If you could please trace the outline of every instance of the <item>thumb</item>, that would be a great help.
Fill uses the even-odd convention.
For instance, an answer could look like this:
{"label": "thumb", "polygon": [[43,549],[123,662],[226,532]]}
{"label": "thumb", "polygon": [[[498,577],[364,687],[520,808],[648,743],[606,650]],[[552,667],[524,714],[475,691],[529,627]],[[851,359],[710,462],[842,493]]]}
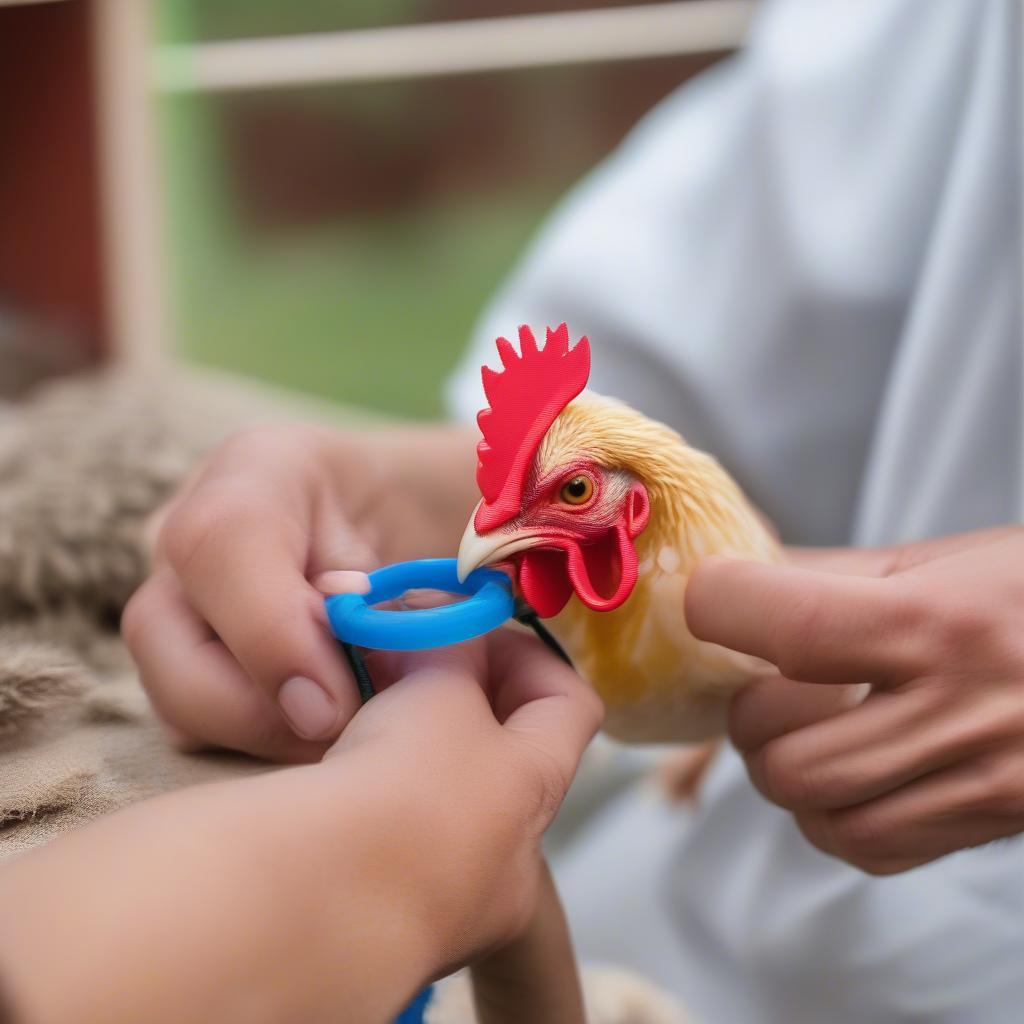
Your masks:
{"label": "thumb", "polygon": [[495,714],[506,730],[524,741],[524,746],[535,753],[542,768],[555,768],[554,781],[560,789],[559,800],[575,773],[583,752],[602,723],[604,708],[596,693],[566,664],[537,639],[522,632],[503,629],[490,636],[491,696]]}
{"label": "thumb", "polygon": [[422,746],[456,748],[451,742],[456,737],[482,734],[487,728],[498,728],[481,682],[485,670],[483,641],[475,640],[441,648],[415,651],[371,651],[368,659],[378,694],[360,709],[350,726],[342,734],[333,751],[350,750],[355,746],[388,738],[407,754]]}

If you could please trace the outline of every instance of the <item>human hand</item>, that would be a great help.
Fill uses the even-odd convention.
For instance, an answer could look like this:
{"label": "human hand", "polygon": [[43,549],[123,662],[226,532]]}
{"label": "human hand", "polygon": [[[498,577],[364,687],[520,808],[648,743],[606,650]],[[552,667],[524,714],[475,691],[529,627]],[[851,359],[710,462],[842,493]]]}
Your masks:
{"label": "human hand", "polygon": [[521,994],[531,1020],[577,1020],[578,999],[569,943],[545,893],[539,842],[600,719],[600,704],[591,690],[533,637],[504,630],[485,640],[439,651],[396,656],[398,681],[362,708],[328,756],[319,762],[180,790],[126,808],[32,851],[0,872],[0,967],[14,1013],[24,1021],[251,1020],[254,1005],[265,1020],[336,1020],[340,1005],[351,1024],[390,1020],[422,984],[468,962],[489,958],[488,995],[529,966],[531,979],[543,975],[549,986],[541,1002],[550,1015],[536,1015],[537,993]]}
{"label": "human hand", "polygon": [[156,710],[185,747],[222,746],[281,761],[316,761],[339,734],[358,706],[356,688],[340,650],[328,631],[322,595],[367,587],[361,572],[383,561],[445,555],[456,547],[467,512],[475,500],[473,435],[465,428],[441,425],[392,426],[356,433],[308,426],[273,424],[248,430],[224,442],[207,457],[166,507],[153,516],[154,562],[151,575],[125,608],[121,628]]}
{"label": "human hand", "polygon": [[387,853],[393,869],[428,897],[429,935],[444,937],[444,971],[462,965],[515,939],[533,918],[543,873],[539,842],[565,795],[585,748],[601,723],[602,705],[592,688],[534,637],[517,630],[501,629],[482,639],[432,651],[389,653],[393,663],[388,675],[398,681],[386,687],[360,710],[324,760],[324,767],[335,767],[346,784],[357,778],[364,796],[396,825]]}
{"label": "human hand", "polygon": [[318,581],[326,589],[360,586],[360,574],[338,577],[334,570],[368,570],[377,563],[375,548],[387,529],[397,529],[388,477],[363,447],[336,433],[312,427],[276,425],[244,431],[216,448],[157,517],[153,572],[125,608],[121,629],[155,708],[187,745],[217,745],[283,761],[317,760],[358,708],[357,694],[340,650],[328,633]]}
{"label": "human hand", "polygon": [[817,847],[876,875],[903,871],[954,851],[1022,832],[1024,820],[1024,528],[1013,527],[886,549],[794,553],[797,566],[769,566],[718,557],[700,563],[686,594],[686,620],[697,637],[761,657],[776,666],[779,674],[748,686],[733,701],[729,734],[747,765],[753,784],[769,799],[792,812],[804,835]]}

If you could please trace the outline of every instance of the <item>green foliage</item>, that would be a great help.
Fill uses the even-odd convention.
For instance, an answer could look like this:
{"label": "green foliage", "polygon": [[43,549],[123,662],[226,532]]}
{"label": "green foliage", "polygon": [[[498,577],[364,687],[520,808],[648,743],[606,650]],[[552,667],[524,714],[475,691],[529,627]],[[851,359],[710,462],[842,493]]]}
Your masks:
{"label": "green foliage", "polygon": [[463,348],[479,308],[503,277],[550,202],[551,196],[522,195],[501,203],[464,203],[410,217],[333,227],[260,248],[197,274],[186,271],[179,306],[179,328],[188,354],[198,361],[243,372],[298,389],[407,416],[442,415],[443,384]]}
{"label": "green foliage", "polygon": [[[464,346],[479,311],[507,273],[563,183],[504,185],[497,191],[490,184],[381,215],[359,215],[311,228],[295,226],[258,232],[241,215],[224,135],[224,107],[209,97],[185,95],[162,100],[160,118],[174,326],[185,356],[197,362],[248,374],[297,389],[406,416],[442,415],[444,382]],[[413,20],[427,0],[305,0],[157,0],[157,37],[166,43],[395,23]],[[395,133],[433,134],[433,114],[408,101],[415,83],[398,82],[382,87],[330,87],[289,93],[289,104],[343,110],[346,118],[380,126],[382,146]]]}
{"label": "green foliage", "polygon": [[273,0],[158,0],[157,13],[162,31],[177,41],[200,39],[228,39],[245,37],[354,29],[406,23],[429,16],[427,0]]}

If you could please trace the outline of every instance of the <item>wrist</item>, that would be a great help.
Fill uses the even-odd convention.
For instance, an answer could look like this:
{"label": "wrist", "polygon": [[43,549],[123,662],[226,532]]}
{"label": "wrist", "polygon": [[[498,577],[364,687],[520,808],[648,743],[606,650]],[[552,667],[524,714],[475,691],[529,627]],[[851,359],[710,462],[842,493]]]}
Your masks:
{"label": "wrist", "polygon": [[[0,886],[9,912],[0,933],[0,964],[16,1009],[28,1020],[242,1019],[256,1005],[276,1020],[327,1019],[332,1007],[346,1006],[345,1019],[360,1024],[389,1019],[436,970],[423,911],[409,913],[404,888],[382,870],[380,813],[364,800],[343,792],[319,765],[183,791],[125,810],[35,852],[8,868]],[[33,908],[44,891],[53,903],[42,918]],[[67,881],[80,871],[92,880],[87,888]],[[60,957],[52,957],[54,936],[61,936]],[[97,914],[96,891],[104,894],[103,913]]]}
{"label": "wrist", "polygon": [[[427,946],[428,976],[436,975],[516,936],[523,926],[532,903],[540,843],[523,840],[531,828],[514,793],[503,796],[493,777],[473,778],[466,765],[476,759],[451,752],[452,764],[443,750],[410,750],[384,760],[370,743],[331,754],[320,766],[334,774],[335,797],[353,809],[345,817],[361,821],[367,870],[381,888],[400,898],[400,912],[408,916],[408,941]],[[425,776],[432,780],[429,788],[416,783]]]}
{"label": "wrist", "polygon": [[322,969],[359,977],[367,998],[367,1021],[388,1018],[442,969],[447,932],[436,909],[443,885],[433,868],[427,809],[423,800],[406,796],[393,785],[383,786],[373,779],[374,761],[355,754],[280,773],[291,776],[282,800],[295,824],[282,831],[275,845],[273,873],[299,934],[312,930],[327,938],[318,945],[329,957]]}

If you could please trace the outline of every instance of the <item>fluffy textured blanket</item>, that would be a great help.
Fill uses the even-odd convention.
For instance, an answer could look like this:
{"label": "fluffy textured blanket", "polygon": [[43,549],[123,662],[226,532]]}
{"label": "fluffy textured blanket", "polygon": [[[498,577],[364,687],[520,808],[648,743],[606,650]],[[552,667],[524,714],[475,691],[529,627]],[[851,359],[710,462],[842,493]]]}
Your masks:
{"label": "fluffy textured blanket", "polygon": [[45,388],[26,403],[11,406],[0,421],[0,858],[16,853],[109,810],[157,792],[230,773],[264,770],[258,763],[227,755],[195,757],[177,754],[165,740],[150,711],[117,634],[119,612],[145,571],[142,528],[146,518],[206,447],[246,418],[259,415],[258,405],[212,385],[177,377],[156,381],[114,375],[71,379]]}
{"label": "fluffy textured blanket", "polygon": [[[0,861],[113,809],[163,791],[206,780],[269,770],[270,766],[232,754],[182,754],[172,748],[152,714],[117,632],[120,610],[145,573],[144,522],[204,450],[235,428],[260,420],[289,418],[352,421],[335,409],[215,377],[166,372],[157,379],[115,374],[74,378],[52,384],[0,415]],[[617,970],[587,973],[589,1017],[596,1024],[679,1024],[683,1019],[673,1005],[636,977]],[[432,1014],[433,1024],[471,1024],[464,982],[457,980],[446,988]]]}

